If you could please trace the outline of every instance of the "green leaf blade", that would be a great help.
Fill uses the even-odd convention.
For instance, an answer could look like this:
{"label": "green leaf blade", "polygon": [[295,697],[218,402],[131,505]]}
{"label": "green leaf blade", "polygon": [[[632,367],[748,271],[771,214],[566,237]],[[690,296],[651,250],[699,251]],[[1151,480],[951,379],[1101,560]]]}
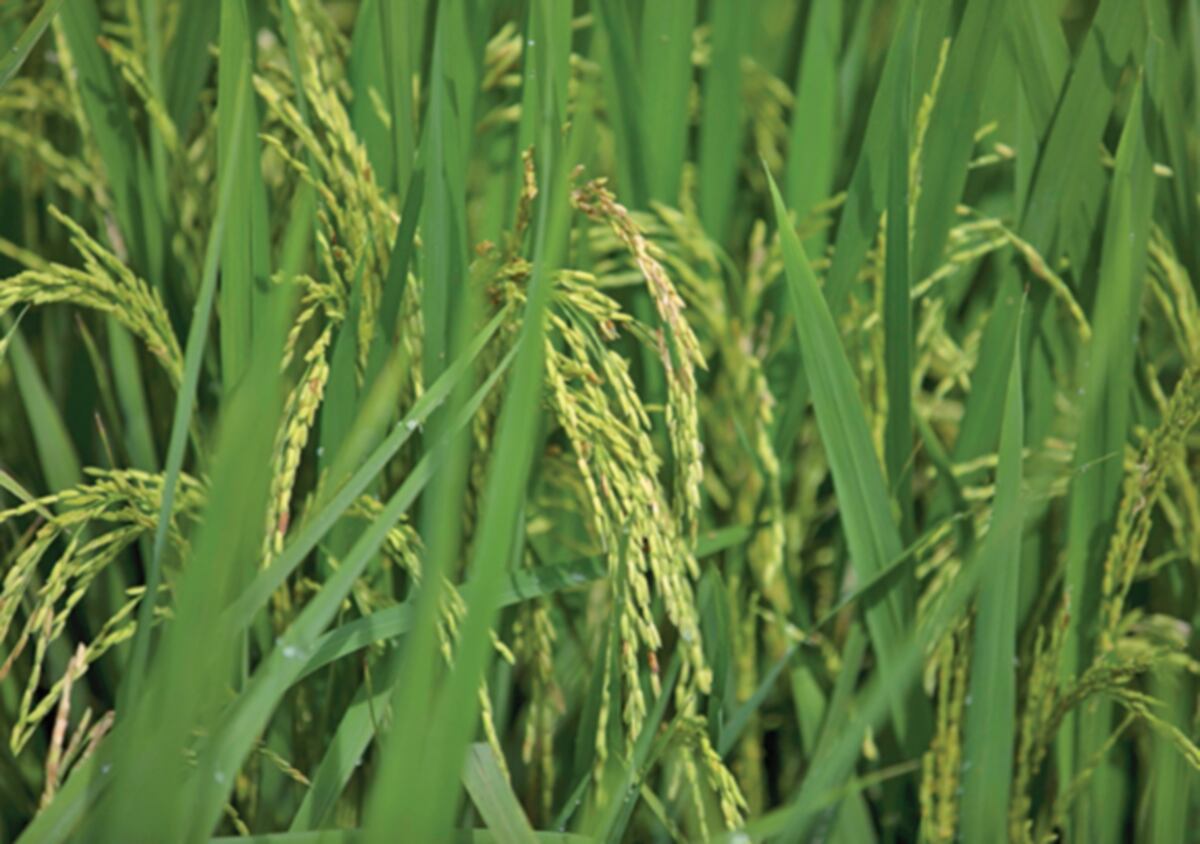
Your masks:
{"label": "green leaf blade", "polygon": [[[790,227],[786,207],[772,179],[772,196],[780,231],[790,298],[819,427],[831,469],[852,564],[861,577],[867,580],[901,554],[902,544],[898,528],[892,519],[885,480],[876,458],[856,382],[831,315],[796,234]],[[873,642],[887,671],[890,653],[910,624],[913,612],[914,584],[904,577],[866,613]],[[927,717],[923,701],[913,700],[908,706],[898,705],[893,710],[894,725],[903,745],[919,746]]]}

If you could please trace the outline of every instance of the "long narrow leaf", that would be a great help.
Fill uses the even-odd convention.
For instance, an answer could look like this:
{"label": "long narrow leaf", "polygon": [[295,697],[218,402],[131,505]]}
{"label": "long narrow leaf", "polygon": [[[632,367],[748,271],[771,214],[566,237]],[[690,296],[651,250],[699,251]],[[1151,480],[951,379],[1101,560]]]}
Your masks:
{"label": "long narrow leaf", "polygon": [[[852,563],[863,579],[869,579],[901,553],[902,543],[888,503],[887,487],[871,441],[856,382],[829,310],[795,232],[790,227],[785,206],[776,186],[770,181],[781,238],[790,299],[824,448],[828,457],[840,505],[840,513]],[[903,580],[866,611],[867,624],[884,670],[890,675],[896,649],[912,617],[913,589],[911,581]],[[928,719],[921,700],[892,701],[894,726],[903,745],[918,747]]]}
{"label": "long narrow leaf", "polygon": [[20,69],[54,17],[62,4],[63,0],[47,0],[22,32],[19,38],[0,56],[0,87],[4,86]]}
{"label": "long narrow leaf", "polygon": [[[987,534],[979,548],[977,565],[982,569],[974,636],[964,733],[962,817],[964,839],[975,841],[1005,841],[1016,734],[1016,664],[1021,535],[1023,522],[1022,451],[1024,444],[1024,404],[1019,351],[1014,350],[1005,400],[993,512]],[[1021,335],[1017,330],[1009,341],[1015,348]]]}

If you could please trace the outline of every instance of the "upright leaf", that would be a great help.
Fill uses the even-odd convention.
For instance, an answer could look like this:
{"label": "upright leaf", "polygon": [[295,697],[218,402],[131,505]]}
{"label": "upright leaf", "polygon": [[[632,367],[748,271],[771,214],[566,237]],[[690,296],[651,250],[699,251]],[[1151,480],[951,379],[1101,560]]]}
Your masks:
{"label": "upright leaf", "polygon": [[989,75],[1003,31],[1008,3],[1003,0],[971,0],[967,5],[953,41],[931,115],[920,167],[920,192],[916,205],[912,266],[915,279],[924,279],[941,264],[944,246],[966,183],[968,166],[974,147],[984,94],[980,81]]}
{"label": "upright leaf", "polygon": [[[886,484],[875,453],[855,378],[829,309],[788,216],[783,200],[768,172],[776,218],[778,222],[791,307],[823,445],[830,467],[839,504],[839,513],[852,564],[861,579],[869,579],[900,554],[903,546],[897,526],[892,520]],[[867,625],[885,676],[890,676],[896,650],[913,618],[915,591],[911,578],[901,577],[866,612]],[[915,694],[907,701],[891,700],[894,727],[901,745],[912,751],[922,746],[929,722],[926,703]]]}
{"label": "upright leaf", "polygon": [[689,133],[689,104],[693,75],[692,52],[692,35],[697,13],[697,0],[665,0],[645,5],[641,29],[641,78],[644,88],[641,104],[644,113],[640,122],[643,132],[639,146],[645,156],[648,198],[673,206],[677,204]]}
{"label": "upright leaf", "polygon": [[900,46],[899,64],[895,77],[896,87],[893,95],[894,121],[888,177],[886,244],[883,307],[887,408],[884,448],[887,480],[899,505],[902,537],[906,543],[913,539],[915,531],[910,460],[913,450],[912,393],[912,263],[910,259],[909,192],[910,111],[913,43],[916,33],[915,22],[911,21],[896,35]]}
{"label": "upright leaf", "polygon": [[[1146,139],[1146,98],[1139,80],[1121,139],[1108,201],[1090,348],[1086,352],[1080,379],[1082,395],[1072,483],[1069,491],[1064,588],[1071,603],[1071,623],[1067,631],[1062,670],[1064,678],[1074,676],[1086,668],[1092,658],[1104,556],[1120,496],[1134,391],[1134,363],[1151,215],[1155,190],[1153,165]],[[1078,729],[1075,763],[1083,766],[1108,734],[1108,726],[1099,715],[1068,720],[1063,729]],[[1076,817],[1084,824],[1090,810],[1086,792]]]}
{"label": "upright leaf", "polygon": [[699,204],[700,216],[710,236],[720,241],[728,235],[736,198],[737,171],[735,163],[740,157],[743,133],[742,71],[741,66],[746,37],[751,27],[750,17],[739,0],[714,0],[709,4],[713,42],[710,63],[703,80],[699,141]]}
{"label": "upright leaf", "polygon": [[[802,219],[818,204],[831,195],[838,163],[837,134],[839,110],[838,105],[838,62],[841,43],[842,7],[840,0],[816,0],[810,6],[804,41],[800,53],[787,155],[786,198],[791,209]],[[813,236],[805,245],[807,251],[818,256],[823,252],[827,234],[822,232]]]}
{"label": "upright leaf", "polygon": [[221,175],[236,167],[235,181],[241,186],[243,199],[230,208],[229,230],[222,249],[219,308],[222,373],[225,390],[232,389],[240,379],[246,367],[256,320],[261,322],[269,289],[269,235],[265,188],[259,163],[258,129],[251,81],[252,49],[246,0],[221,0],[220,61],[218,67],[218,164]]}
{"label": "upright leaf", "polygon": [[1008,841],[1007,825],[1016,738],[1016,665],[1021,536],[1023,522],[1022,451],[1024,444],[1024,413],[1018,330],[1007,340],[1014,348],[1005,397],[993,509],[987,535],[979,547],[977,565],[982,569],[974,632],[965,723],[962,773],[961,834],[965,841]]}

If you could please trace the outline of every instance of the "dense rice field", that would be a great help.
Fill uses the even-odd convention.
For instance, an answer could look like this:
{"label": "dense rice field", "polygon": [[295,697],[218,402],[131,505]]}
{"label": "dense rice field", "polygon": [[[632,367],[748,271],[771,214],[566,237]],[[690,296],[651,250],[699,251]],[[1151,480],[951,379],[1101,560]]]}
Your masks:
{"label": "dense rice field", "polygon": [[1200,1],[1162,0],[6,0],[0,13],[0,841],[50,842],[693,842],[1179,842],[1197,840],[1200,581],[1200,305]]}

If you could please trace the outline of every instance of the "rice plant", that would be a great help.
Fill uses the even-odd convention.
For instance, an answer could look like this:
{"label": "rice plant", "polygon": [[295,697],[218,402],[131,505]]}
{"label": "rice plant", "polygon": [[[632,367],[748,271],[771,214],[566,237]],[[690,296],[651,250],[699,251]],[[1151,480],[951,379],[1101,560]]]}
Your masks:
{"label": "rice plant", "polygon": [[0,12],[0,841],[21,842],[749,842],[1187,842],[1200,818],[1197,597],[1200,586],[1200,237],[1200,2],[1179,0],[9,0]]}

